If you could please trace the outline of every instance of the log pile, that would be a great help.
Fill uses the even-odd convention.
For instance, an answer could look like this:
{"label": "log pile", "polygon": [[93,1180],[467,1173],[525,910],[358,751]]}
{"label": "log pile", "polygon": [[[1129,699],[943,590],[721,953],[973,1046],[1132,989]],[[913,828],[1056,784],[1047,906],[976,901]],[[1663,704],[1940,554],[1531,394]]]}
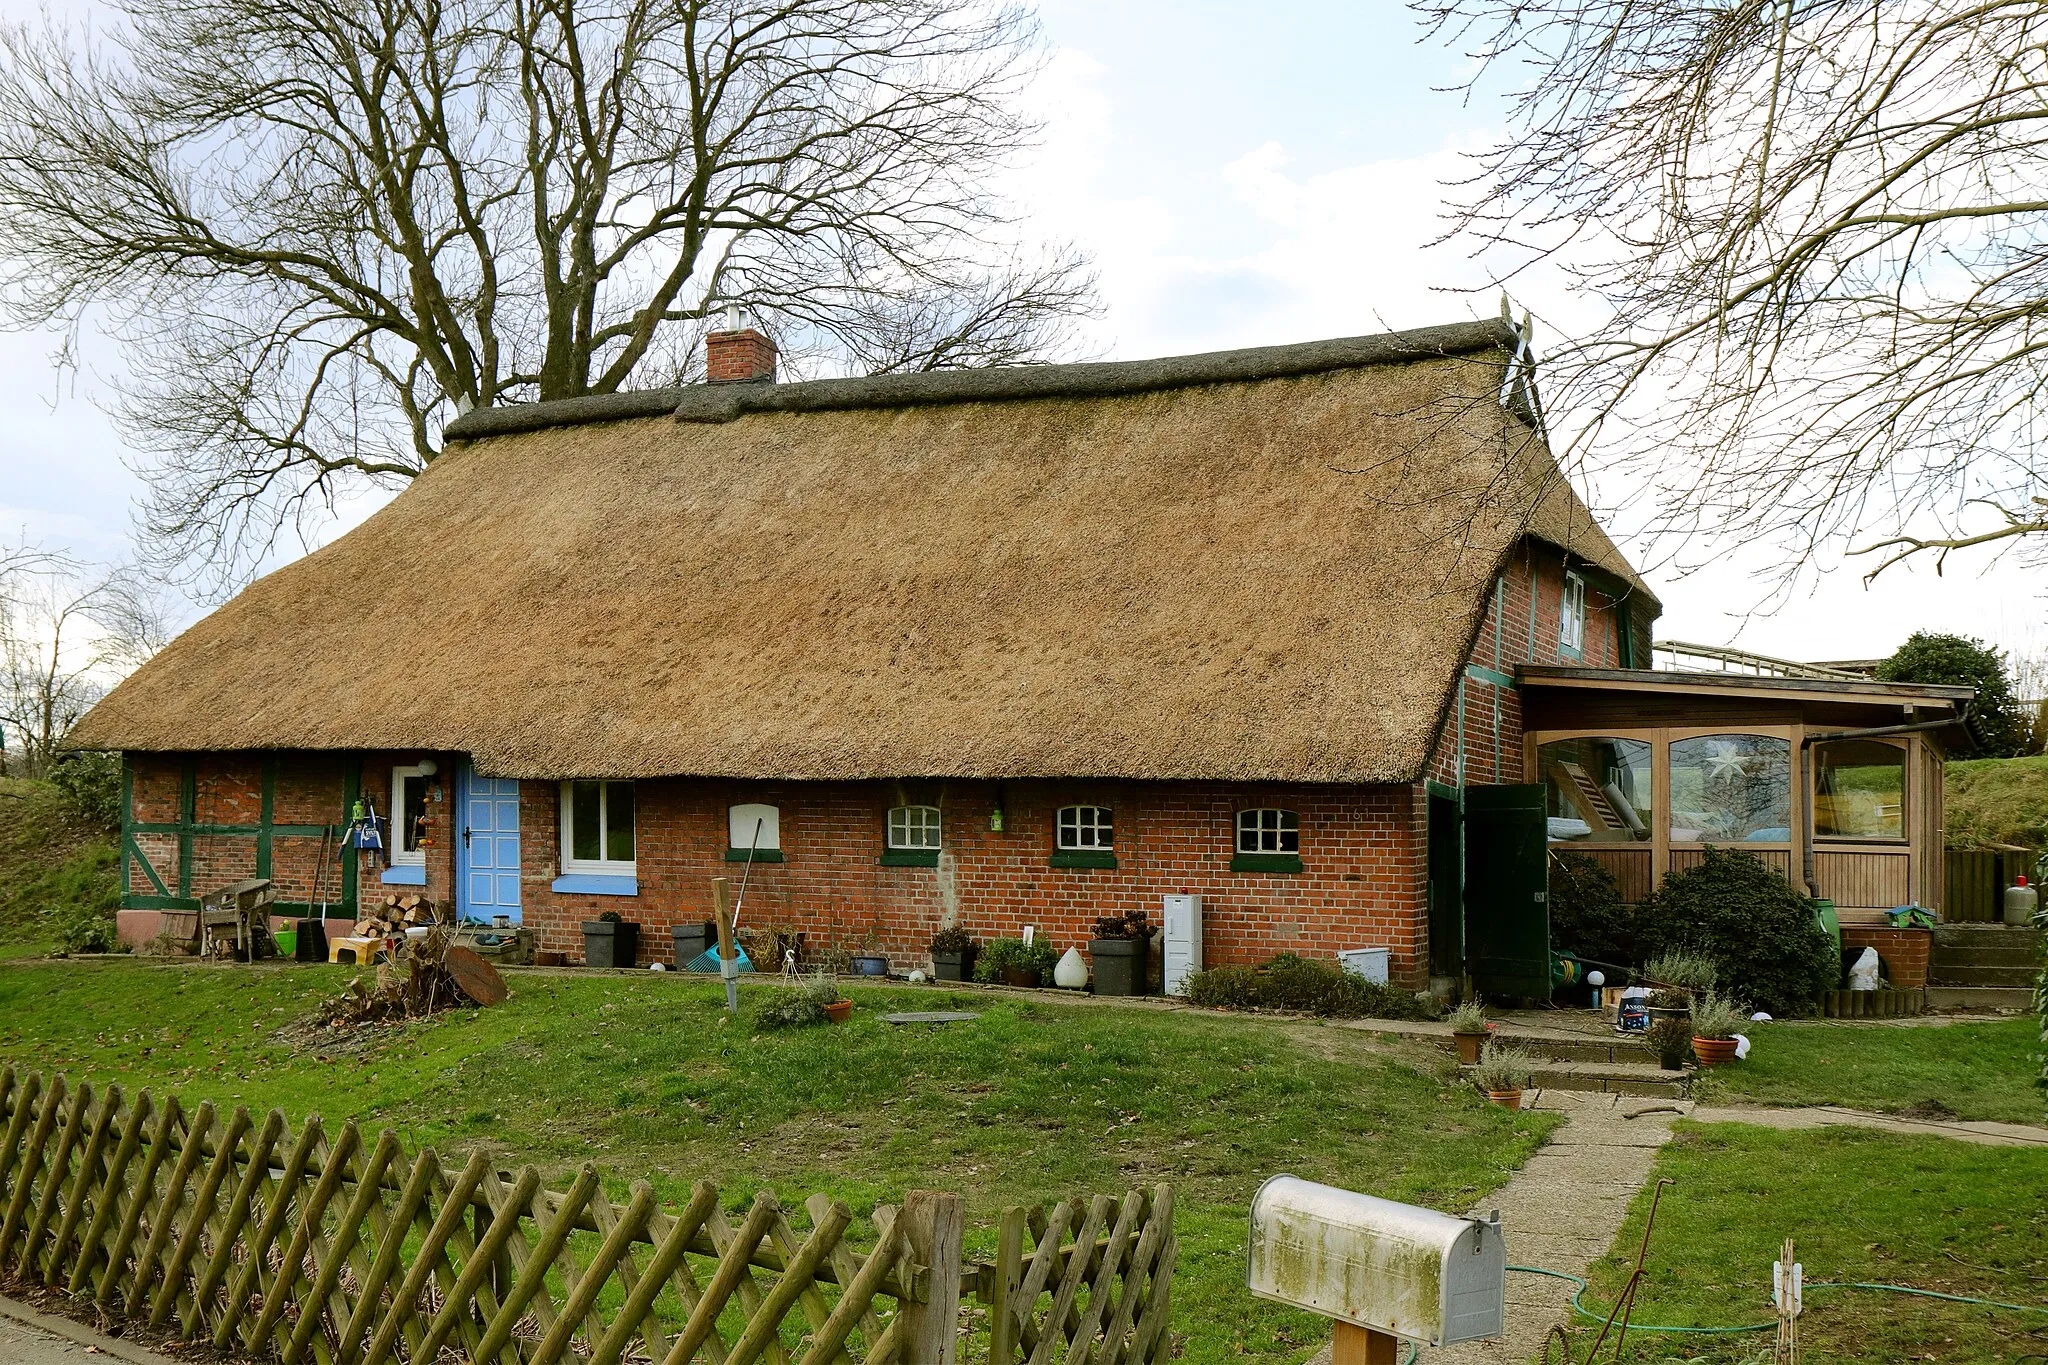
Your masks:
{"label": "log pile", "polygon": [[498,972],[469,949],[452,943],[448,932],[436,924],[420,937],[400,937],[392,959],[378,963],[372,981],[359,974],[326,1010],[327,1022],[336,1026],[383,1022],[421,1017],[440,1010],[497,1004],[509,994]]}

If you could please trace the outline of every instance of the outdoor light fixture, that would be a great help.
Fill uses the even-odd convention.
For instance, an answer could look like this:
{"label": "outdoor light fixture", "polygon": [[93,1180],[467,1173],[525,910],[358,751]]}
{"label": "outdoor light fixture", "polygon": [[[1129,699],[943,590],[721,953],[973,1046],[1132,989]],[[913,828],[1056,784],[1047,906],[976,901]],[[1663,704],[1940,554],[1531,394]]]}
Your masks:
{"label": "outdoor light fixture", "polygon": [[416,765],[418,773],[424,777],[432,777],[438,772],[438,766],[436,761],[430,758],[423,758]]}

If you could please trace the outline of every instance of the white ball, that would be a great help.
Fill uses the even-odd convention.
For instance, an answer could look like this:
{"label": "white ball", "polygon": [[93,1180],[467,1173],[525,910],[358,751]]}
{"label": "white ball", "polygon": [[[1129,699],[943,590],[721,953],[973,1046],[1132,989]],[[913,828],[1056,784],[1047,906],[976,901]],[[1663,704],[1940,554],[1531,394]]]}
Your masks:
{"label": "white ball", "polygon": [[662,972],[667,970],[666,964],[658,961],[649,964],[649,970],[657,972]]}
{"label": "white ball", "polygon": [[916,984],[922,984],[926,979],[926,974],[921,968],[911,969],[908,975],[909,982]]}
{"label": "white ball", "polygon": [[1606,979],[1603,972],[1596,969],[1587,974],[1586,980],[1588,985],[1595,987],[1604,986]]}

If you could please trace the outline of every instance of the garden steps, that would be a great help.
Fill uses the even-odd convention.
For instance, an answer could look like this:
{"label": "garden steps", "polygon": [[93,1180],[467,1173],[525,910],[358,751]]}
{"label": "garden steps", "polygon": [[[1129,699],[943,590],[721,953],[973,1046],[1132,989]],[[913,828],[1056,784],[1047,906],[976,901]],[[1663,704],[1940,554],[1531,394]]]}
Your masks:
{"label": "garden steps", "polygon": [[1973,1009],[2025,1012],[2032,1008],[2032,989],[2026,987],[1959,986],[1931,985],[1926,988],[1927,1005],[1930,1010],[1950,1010]]}
{"label": "garden steps", "polygon": [[[2025,990],[2031,987],[2040,968],[2040,932],[2030,927],[1993,924],[1943,924],[1935,927],[1929,965],[1929,980],[1931,987],[1993,988],[2007,990]],[[1983,1007],[2023,1008],[2025,1004],[2003,1005],[1985,1001]]]}
{"label": "garden steps", "polygon": [[1689,1093],[1689,1073],[1663,1070],[1656,1062],[1575,1062],[1550,1060],[1537,1062],[1533,1069],[1531,1089],[1684,1099]]}

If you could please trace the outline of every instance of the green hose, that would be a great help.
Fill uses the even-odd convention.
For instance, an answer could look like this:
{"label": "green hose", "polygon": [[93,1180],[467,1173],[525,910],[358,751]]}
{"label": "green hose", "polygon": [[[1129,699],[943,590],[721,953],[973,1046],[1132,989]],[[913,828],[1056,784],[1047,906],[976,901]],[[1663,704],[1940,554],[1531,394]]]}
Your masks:
{"label": "green hose", "polygon": [[[1814,1281],[1803,1286],[1808,1290],[1827,1289],[1857,1289],[1890,1292],[2021,1312],[2048,1313],[2048,1307],[2021,1305],[1884,1283]],[[1577,1286],[1570,1303],[1576,1312],[1594,1321],[1605,1322],[1608,1315],[1588,1308],[1582,1301],[1589,1282],[1578,1275],[1530,1266],[1508,1265],[1507,1270],[1569,1281]],[[1774,1320],[1757,1324],[1723,1327],[1660,1326],[1629,1322],[1629,1331],[1683,1334],[1734,1334],[1772,1330],[1778,1325]]]}

